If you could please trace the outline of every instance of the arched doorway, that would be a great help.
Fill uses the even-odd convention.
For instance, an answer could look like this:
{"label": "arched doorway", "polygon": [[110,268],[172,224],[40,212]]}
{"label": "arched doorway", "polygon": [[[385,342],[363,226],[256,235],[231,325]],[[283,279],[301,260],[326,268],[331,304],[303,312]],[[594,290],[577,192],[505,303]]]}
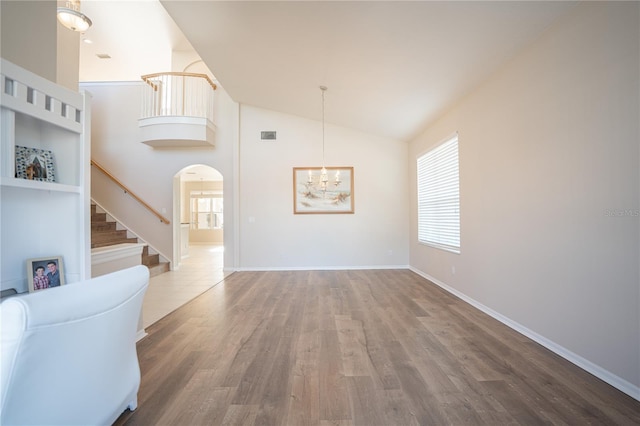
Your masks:
{"label": "arched doorway", "polygon": [[[222,175],[216,170],[208,166],[195,164],[184,168],[173,176],[173,213],[172,217],[173,243],[173,255],[172,270],[170,274],[162,274],[151,279],[143,306],[143,323],[145,327],[153,323],[204,292],[224,279],[224,249],[222,233],[224,222],[222,215]],[[220,236],[215,237],[218,229]],[[219,197],[219,201],[211,200]]]}
{"label": "arched doorway", "polygon": [[224,248],[223,230],[224,226],[223,205],[223,175],[213,168],[205,165],[191,165],[183,169],[174,176],[174,268],[179,268],[181,263],[186,259],[194,257],[194,250],[198,252],[198,257],[207,256],[207,252],[211,254],[211,258],[206,260],[209,264],[218,258],[220,270],[223,266],[222,255]]}

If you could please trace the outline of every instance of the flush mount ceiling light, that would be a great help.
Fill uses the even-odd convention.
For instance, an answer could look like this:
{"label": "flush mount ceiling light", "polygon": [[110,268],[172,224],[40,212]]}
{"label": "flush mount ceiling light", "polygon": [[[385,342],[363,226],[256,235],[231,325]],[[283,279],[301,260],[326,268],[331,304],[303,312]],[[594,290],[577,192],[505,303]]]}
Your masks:
{"label": "flush mount ceiling light", "polygon": [[79,1],[67,1],[65,7],[57,7],[57,18],[62,25],[71,30],[78,32],[84,32],[92,25],[92,21],[85,15],[79,11]]}

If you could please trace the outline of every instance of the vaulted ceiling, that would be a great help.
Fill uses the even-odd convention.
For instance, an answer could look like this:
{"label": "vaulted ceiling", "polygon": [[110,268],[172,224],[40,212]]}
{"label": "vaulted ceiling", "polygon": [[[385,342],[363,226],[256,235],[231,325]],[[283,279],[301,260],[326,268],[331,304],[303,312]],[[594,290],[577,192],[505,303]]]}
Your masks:
{"label": "vaulted ceiling", "polygon": [[[143,74],[170,70],[171,50],[187,50],[193,47],[232,98],[241,103],[318,120],[321,116],[321,84],[326,87],[326,122],[401,140],[409,140],[424,130],[425,126],[542,34],[554,22],[576,6],[577,2],[516,1],[254,1],[160,0],[98,1],[84,0],[82,9],[95,23],[85,36],[94,38],[94,44],[81,48],[81,80],[137,80]],[[117,9],[144,18],[141,26],[122,21],[128,19],[117,14]],[[112,55],[109,63],[94,57],[101,49]]]}

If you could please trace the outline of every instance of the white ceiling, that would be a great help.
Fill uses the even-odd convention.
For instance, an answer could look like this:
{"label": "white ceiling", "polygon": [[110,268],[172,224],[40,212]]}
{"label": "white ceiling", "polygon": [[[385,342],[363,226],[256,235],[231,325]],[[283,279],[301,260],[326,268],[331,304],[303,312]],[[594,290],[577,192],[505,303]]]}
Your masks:
{"label": "white ceiling", "polygon": [[[80,62],[79,81],[141,81],[141,75],[159,72],[172,71],[171,66],[172,50],[189,50],[193,49],[183,34],[161,5],[158,0],[81,0],[81,11],[91,19],[93,24],[81,38],[90,40],[92,44],[80,43]],[[110,59],[100,59],[97,55],[107,53]]]}
{"label": "white ceiling", "polygon": [[[81,8],[95,23],[85,36],[94,40],[93,45],[81,45],[81,81],[139,80],[140,75],[170,70],[171,50],[195,49],[224,88],[236,102],[319,120],[321,116],[321,84],[328,87],[325,100],[327,122],[401,140],[409,140],[424,130],[425,126],[541,34],[553,22],[578,2],[520,1],[407,1],[237,1],[137,0],[120,1],[84,0]],[[96,59],[95,53],[109,53],[113,59]],[[127,20],[142,17],[141,26]],[[115,11],[127,11],[128,17],[120,17]]]}

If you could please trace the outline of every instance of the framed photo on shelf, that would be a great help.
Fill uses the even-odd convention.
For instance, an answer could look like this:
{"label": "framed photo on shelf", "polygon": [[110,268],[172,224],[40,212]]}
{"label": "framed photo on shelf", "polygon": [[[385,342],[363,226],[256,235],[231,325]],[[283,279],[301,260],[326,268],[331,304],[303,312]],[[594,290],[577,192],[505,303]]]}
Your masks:
{"label": "framed photo on shelf", "polygon": [[55,182],[55,170],[53,156],[51,151],[35,148],[20,146],[15,145],[15,150],[16,172],[16,177],[24,179],[47,182]]}
{"label": "framed photo on shelf", "polygon": [[321,175],[322,167],[293,167],[293,188],[294,214],[354,214],[354,167],[325,167],[327,172],[326,179]]}
{"label": "framed photo on shelf", "polygon": [[31,292],[59,286],[65,284],[63,261],[61,256],[51,256],[47,257],[27,259],[27,268],[28,284],[29,292]]}

